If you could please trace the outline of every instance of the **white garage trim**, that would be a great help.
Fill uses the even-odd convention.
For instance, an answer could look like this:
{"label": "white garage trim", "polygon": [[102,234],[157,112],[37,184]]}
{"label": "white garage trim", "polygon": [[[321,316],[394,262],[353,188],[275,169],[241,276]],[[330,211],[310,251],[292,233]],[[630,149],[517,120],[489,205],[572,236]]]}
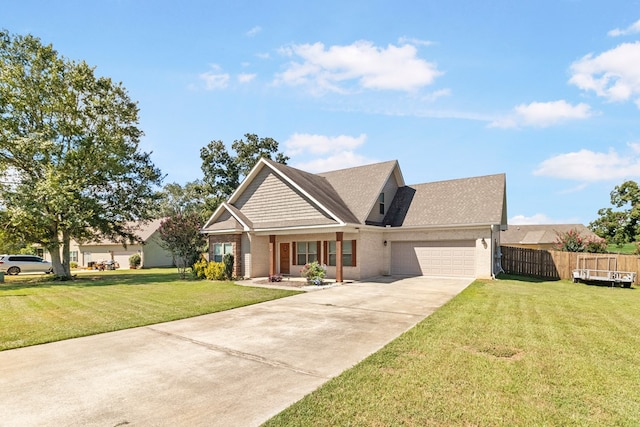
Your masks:
{"label": "white garage trim", "polygon": [[452,276],[457,277],[476,277],[476,244],[475,240],[463,240],[459,241],[419,241],[391,242],[391,274],[396,275]]}

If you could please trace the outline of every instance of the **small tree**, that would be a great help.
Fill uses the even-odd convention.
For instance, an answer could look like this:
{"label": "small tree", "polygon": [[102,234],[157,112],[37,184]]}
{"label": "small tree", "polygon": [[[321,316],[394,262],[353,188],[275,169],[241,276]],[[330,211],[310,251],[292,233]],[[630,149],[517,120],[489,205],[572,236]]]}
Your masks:
{"label": "small tree", "polygon": [[169,217],[162,221],[158,231],[161,239],[160,245],[172,253],[179,272],[182,279],[186,278],[186,272],[197,261],[199,256],[203,249],[205,242],[204,236],[200,233],[201,223],[199,214],[195,212],[179,214]]}

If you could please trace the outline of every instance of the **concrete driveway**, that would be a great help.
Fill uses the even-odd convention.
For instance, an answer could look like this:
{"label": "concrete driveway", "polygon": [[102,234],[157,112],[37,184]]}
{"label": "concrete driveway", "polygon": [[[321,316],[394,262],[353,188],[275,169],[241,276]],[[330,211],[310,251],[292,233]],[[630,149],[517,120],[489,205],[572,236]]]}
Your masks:
{"label": "concrete driveway", "polygon": [[381,348],[433,312],[470,284],[470,279],[410,278],[382,278],[378,281],[347,284],[224,312],[171,322],[19,349],[0,352],[0,425],[5,426],[166,426],[247,426],[258,425]]}

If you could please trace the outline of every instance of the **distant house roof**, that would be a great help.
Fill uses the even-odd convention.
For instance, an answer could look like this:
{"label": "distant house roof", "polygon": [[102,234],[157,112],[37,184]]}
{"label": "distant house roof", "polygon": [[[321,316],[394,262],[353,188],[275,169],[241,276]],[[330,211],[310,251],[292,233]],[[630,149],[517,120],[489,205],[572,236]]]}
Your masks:
{"label": "distant house roof", "polygon": [[511,244],[535,245],[552,244],[557,241],[558,234],[566,233],[571,230],[575,230],[581,235],[585,237],[596,237],[595,233],[582,224],[545,224],[543,225],[509,225],[508,230],[501,232],[501,243],[506,245]]}
{"label": "distant house roof", "polygon": [[[133,223],[129,224],[135,231],[136,236],[145,244],[153,234],[157,231],[161,224],[164,218],[156,219],[143,223]],[[101,239],[103,240],[83,242],[79,244],[84,246],[89,245],[121,245],[121,242],[117,242],[111,241],[107,239]]]}

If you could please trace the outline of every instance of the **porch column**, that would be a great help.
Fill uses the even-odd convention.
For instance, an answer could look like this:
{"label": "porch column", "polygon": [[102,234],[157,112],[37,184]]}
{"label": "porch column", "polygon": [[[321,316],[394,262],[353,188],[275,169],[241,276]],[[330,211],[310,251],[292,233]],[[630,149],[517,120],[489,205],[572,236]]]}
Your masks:
{"label": "porch column", "polygon": [[343,232],[336,232],[336,282],[343,282]]}
{"label": "porch column", "polygon": [[276,236],[274,235],[269,235],[269,275],[272,276],[276,274]]}

